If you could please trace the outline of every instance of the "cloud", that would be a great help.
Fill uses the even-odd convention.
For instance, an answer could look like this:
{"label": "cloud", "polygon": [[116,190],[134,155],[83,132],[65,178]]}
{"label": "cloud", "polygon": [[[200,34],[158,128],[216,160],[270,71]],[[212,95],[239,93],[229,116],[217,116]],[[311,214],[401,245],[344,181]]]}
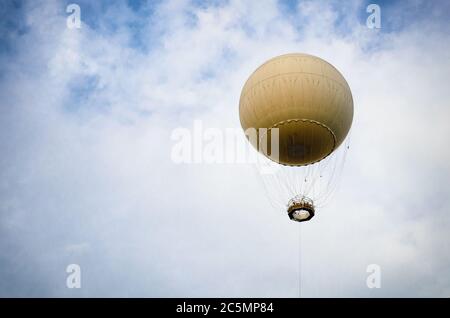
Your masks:
{"label": "cloud", "polygon": [[[406,23],[402,15],[382,14],[387,21],[401,20],[401,28],[374,30],[365,28],[364,3],[357,1],[346,4],[344,9],[336,2],[300,2],[288,8],[275,1],[247,2],[229,0],[208,5],[187,1],[144,2],[138,9],[120,1],[113,5],[81,3],[82,29],[67,29],[65,7],[58,1],[26,2],[17,9],[6,8],[1,15],[14,11],[20,18],[19,26],[2,27],[2,38],[7,38],[7,50],[1,50],[0,115],[0,198],[0,296],[158,296],[297,297],[300,256],[303,296],[448,296],[450,291],[448,242],[449,152],[446,147],[448,108],[449,50],[445,23],[439,14],[435,19],[422,17]],[[301,246],[298,225],[289,221],[284,212],[272,209],[254,169],[248,165],[176,165],[170,159],[172,130],[178,127],[192,127],[195,118],[212,128],[240,127],[237,113],[240,90],[251,71],[271,56],[295,51],[314,53],[336,66],[348,80],[355,102],[355,116],[351,136],[351,146],[339,192],[312,222],[301,226]],[[81,264],[82,289],[67,289],[65,267],[72,263]],[[366,288],[366,267],[373,262],[382,268],[382,289]],[[387,12],[401,12],[399,3]],[[421,8],[437,13],[428,3]]]}

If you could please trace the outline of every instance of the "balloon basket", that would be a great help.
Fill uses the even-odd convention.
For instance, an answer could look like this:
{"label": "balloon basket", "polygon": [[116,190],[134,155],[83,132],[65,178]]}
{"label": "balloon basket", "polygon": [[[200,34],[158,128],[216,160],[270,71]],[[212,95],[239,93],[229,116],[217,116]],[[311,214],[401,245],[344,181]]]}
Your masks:
{"label": "balloon basket", "polygon": [[314,204],[312,200],[304,196],[297,196],[293,198],[288,202],[287,212],[290,219],[297,222],[303,222],[308,221],[314,217],[315,213],[315,209]]}

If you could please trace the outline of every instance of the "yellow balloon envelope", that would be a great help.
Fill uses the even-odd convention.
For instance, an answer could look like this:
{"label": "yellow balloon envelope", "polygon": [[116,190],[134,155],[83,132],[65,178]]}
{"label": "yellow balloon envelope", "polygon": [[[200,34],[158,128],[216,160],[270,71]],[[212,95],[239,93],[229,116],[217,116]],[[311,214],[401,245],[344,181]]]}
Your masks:
{"label": "yellow balloon envelope", "polygon": [[[279,56],[271,59],[255,70],[244,85],[240,98],[239,111],[241,124],[243,129],[254,128],[258,129],[267,128],[267,139],[270,147],[270,133],[274,128],[278,128],[279,138],[279,153],[276,158],[272,156],[270,150],[265,154],[271,159],[283,165],[300,166],[311,164],[319,161],[331,154],[344,140],[350,129],[353,117],[353,100],[349,86],[344,78],[337,69],[323,59],[310,55],[298,53]],[[249,140],[256,149],[263,136],[259,135],[258,140]]]}

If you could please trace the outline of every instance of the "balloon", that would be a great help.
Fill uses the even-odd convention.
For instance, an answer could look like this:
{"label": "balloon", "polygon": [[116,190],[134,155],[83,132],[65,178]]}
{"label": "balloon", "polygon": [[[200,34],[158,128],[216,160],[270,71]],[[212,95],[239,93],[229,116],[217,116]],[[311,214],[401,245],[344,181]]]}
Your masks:
{"label": "balloon", "polygon": [[256,129],[257,138],[247,138],[253,147],[269,159],[288,168],[269,175],[269,181],[265,181],[270,194],[277,191],[282,193],[291,219],[298,221],[310,220],[314,215],[314,207],[324,202],[329,196],[342,160],[345,156],[347,146],[341,153],[337,161],[332,158],[335,152],[344,141],[350,130],[353,118],[353,100],[349,85],[339,71],[329,63],[319,57],[300,53],[294,53],[279,56],[271,59],[257,68],[245,83],[240,96],[239,111],[241,125],[244,130]]}

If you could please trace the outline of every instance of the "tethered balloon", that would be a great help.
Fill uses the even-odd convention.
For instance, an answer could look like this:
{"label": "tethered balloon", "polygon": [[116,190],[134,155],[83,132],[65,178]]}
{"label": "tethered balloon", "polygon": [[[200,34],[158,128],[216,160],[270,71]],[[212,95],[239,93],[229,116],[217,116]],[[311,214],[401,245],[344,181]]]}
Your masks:
{"label": "tethered balloon", "polygon": [[[257,139],[248,139],[252,145],[270,160],[287,167],[287,176],[285,171],[277,178],[276,183],[282,183],[281,190],[290,196],[289,202],[285,202],[290,218],[296,221],[306,221],[314,216],[316,203],[323,201],[331,193],[329,187],[333,180],[338,163],[334,162],[333,154],[343,142],[349,132],[353,118],[353,100],[349,86],[339,71],[329,63],[322,59],[308,54],[294,53],[272,58],[254,71],[245,84],[240,97],[239,110],[241,126],[245,130],[252,128],[257,129]],[[329,186],[318,190],[318,184],[324,184]],[[278,149],[272,149],[275,141]],[[260,147],[264,141],[267,147]],[[269,188],[274,186],[269,184]]]}

